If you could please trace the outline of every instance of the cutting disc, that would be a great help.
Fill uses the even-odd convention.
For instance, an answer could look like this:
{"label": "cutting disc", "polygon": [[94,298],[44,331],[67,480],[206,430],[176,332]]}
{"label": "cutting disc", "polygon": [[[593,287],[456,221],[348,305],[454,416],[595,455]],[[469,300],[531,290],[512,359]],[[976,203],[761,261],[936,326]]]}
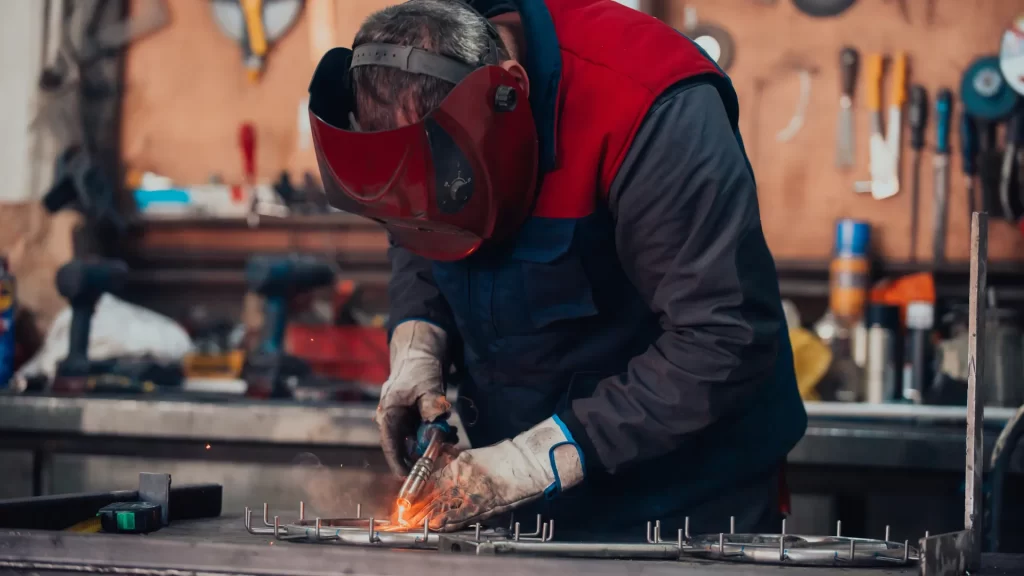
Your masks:
{"label": "cutting disc", "polygon": [[997,56],[987,56],[975,60],[968,68],[963,76],[961,86],[961,96],[965,109],[970,115],[983,120],[996,121],[1003,119],[1012,112],[1017,102],[1017,96],[1004,79],[1000,69],[1000,62]]}
{"label": "cutting disc", "polygon": [[999,61],[1000,69],[1005,80],[1015,92],[1024,96],[1024,16],[1019,16],[1012,27],[1005,31],[1002,38]]}
{"label": "cutting disc", "polygon": [[838,15],[850,8],[855,2],[855,0],[793,0],[794,5],[802,12],[813,17],[833,17]]}

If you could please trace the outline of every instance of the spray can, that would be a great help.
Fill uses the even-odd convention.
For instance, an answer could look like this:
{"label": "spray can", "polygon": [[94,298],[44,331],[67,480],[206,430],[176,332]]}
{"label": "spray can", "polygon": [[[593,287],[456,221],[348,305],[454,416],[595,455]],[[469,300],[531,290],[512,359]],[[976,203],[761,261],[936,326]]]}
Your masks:
{"label": "spray can", "polygon": [[15,286],[15,277],[10,271],[6,257],[0,256],[0,390],[7,388],[13,375],[15,350],[14,318],[16,310]]}

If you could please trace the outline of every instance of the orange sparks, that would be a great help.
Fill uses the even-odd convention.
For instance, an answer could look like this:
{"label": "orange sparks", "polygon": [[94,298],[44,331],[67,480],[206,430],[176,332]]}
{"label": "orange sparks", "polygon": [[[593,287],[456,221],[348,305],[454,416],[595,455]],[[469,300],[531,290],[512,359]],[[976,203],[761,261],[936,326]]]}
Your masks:
{"label": "orange sparks", "polygon": [[408,526],[408,522],[404,518],[405,507],[400,505],[398,508],[397,517],[399,525],[404,527]]}
{"label": "orange sparks", "polygon": [[211,444],[207,443],[205,446],[206,451],[211,449]]}

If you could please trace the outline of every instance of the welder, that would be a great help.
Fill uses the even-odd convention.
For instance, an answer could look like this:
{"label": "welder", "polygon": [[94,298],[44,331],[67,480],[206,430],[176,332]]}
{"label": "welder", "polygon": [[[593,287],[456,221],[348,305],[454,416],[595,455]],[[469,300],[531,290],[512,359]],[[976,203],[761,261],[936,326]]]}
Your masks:
{"label": "welder", "polygon": [[538,512],[556,522],[561,537],[636,538],[648,520],[659,520],[673,536],[688,515],[695,532],[727,531],[732,516],[738,531],[779,531],[784,458],[806,430],[806,416],[798,393],[775,267],[761,228],[755,182],[738,130],[738,100],[730,80],[698,46],[665,23],[609,0],[412,0],[374,13],[362,24],[351,49],[333,49],[320,62],[310,86],[310,117],[325,191],[334,207],[380,221],[390,237],[390,376],[383,388],[377,414],[384,454],[394,473],[408,474],[408,441],[421,423],[444,419],[453,409],[445,397],[446,381],[458,382],[456,409],[472,447],[438,464],[411,520],[448,532],[479,522],[507,522],[507,511],[526,522]]}

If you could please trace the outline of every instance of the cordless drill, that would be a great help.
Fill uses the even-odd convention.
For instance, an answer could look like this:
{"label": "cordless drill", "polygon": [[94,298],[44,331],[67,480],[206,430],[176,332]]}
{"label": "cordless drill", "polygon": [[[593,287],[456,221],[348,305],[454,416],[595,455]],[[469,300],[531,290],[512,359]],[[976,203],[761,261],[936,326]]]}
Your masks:
{"label": "cordless drill", "polygon": [[72,314],[68,353],[57,365],[57,378],[84,378],[89,376],[93,369],[88,357],[88,345],[92,319],[97,302],[103,294],[109,291],[118,291],[123,286],[128,270],[127,266],[123,261],[110,259],[90,260],[75,259],[59,269],[56,278],[56,286],[59,293],[71,304]]}
{"label": "cordless drill", "polygon": [[310,370],[301,360],[284,354],[283,345],[288,313],[288,302],[291,297],[315,288],[330,285],[334,282],[334,271],[328,264],[312,256],[293,255],[284,257],[259,256],[251,257],[246,266],[246,283],[249,291],[264,296],[264,335],[256,352],[248,356],[243,376],[250,386],[250,394],[256,396],[289,397],[290,393],[286,385],[288,377],[304,377]]}

